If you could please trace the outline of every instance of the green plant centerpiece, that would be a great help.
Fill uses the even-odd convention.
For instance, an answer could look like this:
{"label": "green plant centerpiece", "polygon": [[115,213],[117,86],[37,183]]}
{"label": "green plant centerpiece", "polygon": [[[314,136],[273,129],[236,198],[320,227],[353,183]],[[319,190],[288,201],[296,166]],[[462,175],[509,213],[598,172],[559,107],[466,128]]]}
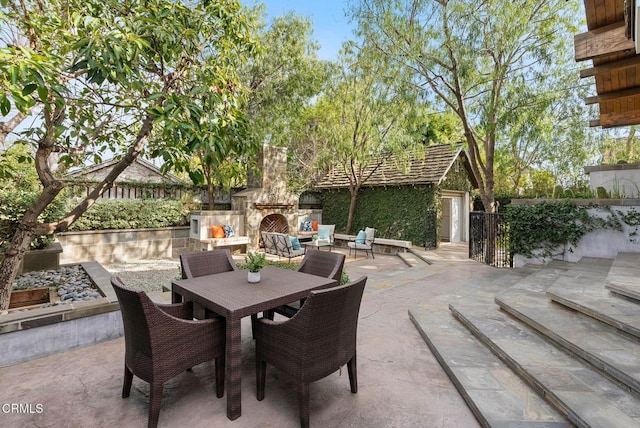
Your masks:
{"label": "green plant centerpiece", "polygon": [[265,253],[254,252],[248,251],[245,257],[245,262],[244,267],[248,269],[248,282],[252,283],[256,283],[260,281],[260,271],[265,267],[266,261],[265,257],[266,257]]}

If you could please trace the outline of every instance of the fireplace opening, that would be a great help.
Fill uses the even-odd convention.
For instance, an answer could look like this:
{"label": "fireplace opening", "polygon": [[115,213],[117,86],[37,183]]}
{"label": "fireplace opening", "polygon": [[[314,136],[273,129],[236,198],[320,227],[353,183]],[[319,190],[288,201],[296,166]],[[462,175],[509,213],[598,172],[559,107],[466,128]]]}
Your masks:
{"label": "fireplace opening", "polygon": [[272,214],[263,218],[260,225],[260,231],[272,232],[281,233],[288,233],[288,224],[286,219],[283,215],[279,214]]}
{"label": "fireplace opening", "polygon": [[[260,224],[260,232],[266,231],[264,232],[288,233],[288,224],[286,219],[283,215],[279,214],[270,214],[263,218]],[[262,239],[260,237],[260,246],[263,247]]]}

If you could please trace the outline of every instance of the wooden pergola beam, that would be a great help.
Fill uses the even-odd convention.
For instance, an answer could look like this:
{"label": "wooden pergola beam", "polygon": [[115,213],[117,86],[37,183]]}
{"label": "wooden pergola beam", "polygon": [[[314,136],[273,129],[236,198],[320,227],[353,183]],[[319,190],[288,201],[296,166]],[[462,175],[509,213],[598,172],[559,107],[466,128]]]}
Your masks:
{"label": "wooden pergola beam", "polygon": [[574,36],[574,49],[576,61],[582,61],[612,54],[625,52],[636,49],[633,39],[627,39],[625,33],[626,25],[624,21],[619,22],[585,33],[579,34]]}
{"label": "wooden pergola beam", "polygon": [[580,78],[590,77],[612,72],[613,71],[619,71],[639,65],[640,65],[640,55],[637,55],[630,57],[596,66],[580,70]]}
{"label": "wooden pergola beam", "polygon": [[607,128],[632,125],[640,123],[640,111],[628,111],[630,112],[614,113],[616,112],[610,113],[600,114],[600,117],[598,121],[598,125],[593,123],[597,121],[590,121],[590,126],[600,126],[604,128]]}
{"label": "wooden pergola beam", "polygon": [[585,98],[585,104],[589,105],[612,100],[631,97],[635,96],[640,95],[640,87],[636,87],[623,90],[605,93],[595,96]]}

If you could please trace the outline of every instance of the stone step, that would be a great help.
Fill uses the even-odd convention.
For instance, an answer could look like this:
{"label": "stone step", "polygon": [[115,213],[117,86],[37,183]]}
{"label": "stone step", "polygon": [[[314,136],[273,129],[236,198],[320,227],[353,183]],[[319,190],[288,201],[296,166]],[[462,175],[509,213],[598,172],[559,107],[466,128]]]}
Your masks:
{"label": "stone step", "polygon": [[410,250],[407,252],[400,252],[396,255],[401,258],[408,266],[413,267],[422,267],[427,266],[432,263],[418,252]]}
{"label": "stone step", "polygon": [[459,322],[454,318],[446,305],[423,306],[409,310],[409,317],[480,423],[487,427],[522,427],[526,426],[563,427],[573,426],[564,416],[546,402],[486,347],[478,340]]}
{"label": "stone step", "polygon": [[[640,342],[634,338],[621,334],[614,328],[578,312],[568,309],[549,300],[545,293],[550,285],[533,284],[529,281],[521,281],[510,289],[496,296],[495,301],[506,312],[550,339],[559,346],[581,358],[636,391],[640,391]],[[575,282],[595,283],[605,276],[593,269],[593,264],[599,264],[603,272],[606,272],[606,261],[599,259],[588,260],[557,274],[554,283],[559,284]]]}
{"label": "stone step", "polygon": [[583,427],[640,427],[640,397],[606,376],[581,359],[564,352],[532,330],[506,314],[488,306],[468,306],[458,303],[449,305],[452,313],[479,339],[540,395],[544,397],[574,424]]}
{"label": "stone step", "polygon": [[571,281],[559,280],[546,290],[547,296],[553,301],[580,312],[599,321],[607,324],[635,337],[640,338],[640,303],[627,299],[607,290],[602,282],[584,281]]}
{"label": "stone step", "polygon": [[616,293],[635,300],[640,301],[640,253],[620,252],[615,258],[606,279],[606,288]]}
{"label": "stone step", "polygon": [[570,311],[551,302],[546,303],[550,306],[545,308],[541,305],[534,305],[524,304],[520,298],[512,293],[496,297],[496,301],[502,309],[522,322],[533,328],[551,340],[564,349],[571,352],[636,391],[640,392],[640,344],[636,340],[620,334],[613,328],[579,313]]}

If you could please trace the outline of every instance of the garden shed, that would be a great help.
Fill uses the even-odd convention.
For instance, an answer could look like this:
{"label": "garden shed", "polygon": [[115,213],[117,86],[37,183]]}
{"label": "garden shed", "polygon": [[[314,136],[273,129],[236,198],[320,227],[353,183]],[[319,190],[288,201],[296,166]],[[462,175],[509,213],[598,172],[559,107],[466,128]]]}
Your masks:
{"label": "garden shed", "polygon": [[[470,191],[477,187],[467,156],[461,145],[442,144],[428,147],[425,156],[414,156],[403,168],[395,156],[390,156],[372,164],[369,178],[363,185],[358,196],[353,228],[375,227],[378,231],[376,236],[392,239],[410,240],[414,245],[434,246],[440,241],[460,242],[468,240],[468,222],[470,207]],[[323,222],[336,224],[336,229],[341,231],[345,229],[349,203],[349,180],[345,173],[335,168],[314,186],[321,194],[323,210]]]}

